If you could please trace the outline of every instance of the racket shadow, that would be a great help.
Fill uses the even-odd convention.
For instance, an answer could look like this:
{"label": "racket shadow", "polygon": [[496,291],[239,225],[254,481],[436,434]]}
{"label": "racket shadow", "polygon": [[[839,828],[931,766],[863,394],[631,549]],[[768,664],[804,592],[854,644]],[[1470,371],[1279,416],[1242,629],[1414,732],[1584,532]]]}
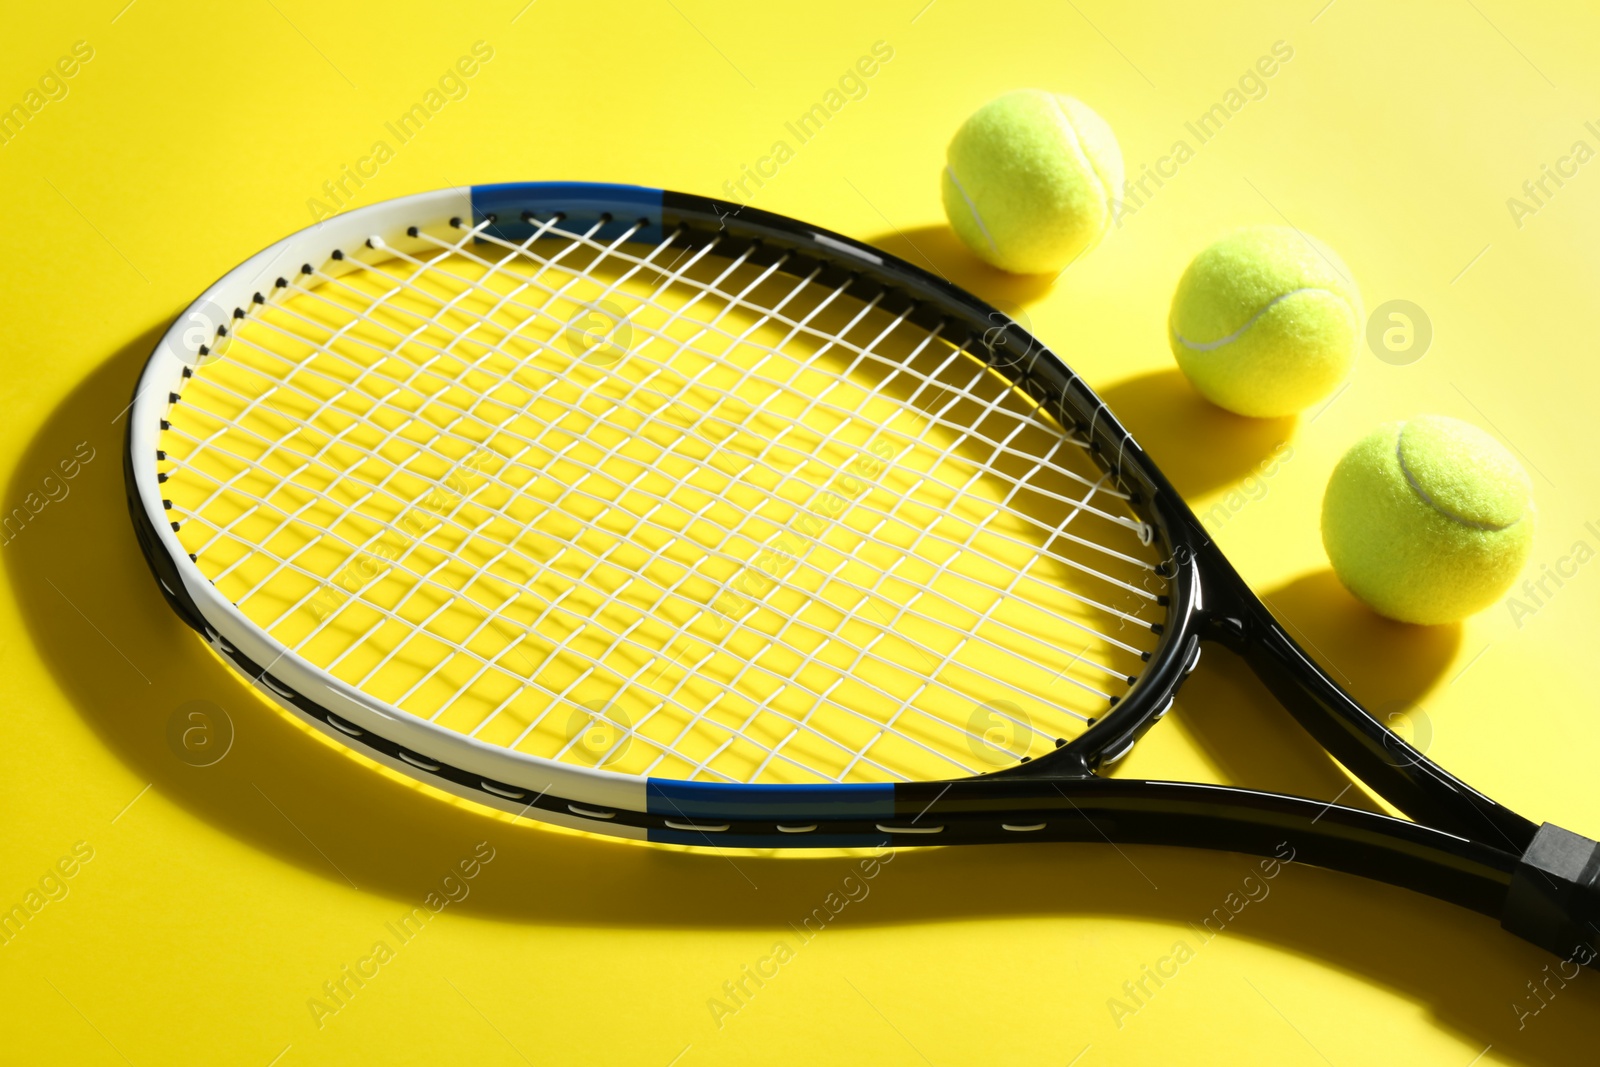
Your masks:
{"label": "racket shadow", "polygon": [[[164,801],[284,863],[393,902],[397,917],[413,910],[484,840],[496,856],[454,908],[490,920],[529,924],[697,930],[809,931],[821,908],[828,936],[944,921],[1026,917],[1060,919],[1066,945],[1098,944],[1095,924],[1109,918],[1167,927],[1120,934],[1132,944],[1142,936],[1159,955],[1206,920],[1255,866],[1247,857],[1083,844],[899,852],[869,883],[860,879],[861,856],[692,851],[636,845],[541,827],[450,800],[336,747],[254,694],[164,604],[129,533],[121,470],[123,412],[133,381],[160,332],[153,329],[114,354],[59,405],[28,445],[3,499],[12,506],[32,490],[36,477],[85,443],[94,450],[64,497],[42,512],[10,543],[2,557],[30,637],[63,693],[109,751]],[[1543,981],[1549,958],[1476,916],[1403,891],[1328,872],[1290,865],[1268,899],[1253,905],[1216,937],[1252,940],[1361,975],[1427,1005],[1442,1025],[1528,1063],[1554,1063],[1600,1020],[1600,987],[1577,982],[1520,1033],[1506,1004],[1526,995],[1525,981]],[[224,757],[198,767],[170,737],[175,713],[203,700],[230,720],[235,736]],[[1332,769],[1307,763],[1318,787],[1334,781]],[[836,914],[831,908],[864,884],[868,891]],[[1218,655],[1203,663],[1191,689],[1217,668]],[[1277,724],[1261,729],[1277,738],[1294,734]],[[1201,982],[1235,980],[1219,969]],[[1274,597],[1292,602],[1299,592],[1281,589]],[[1188,724],[1204,744],[1205,728]]]}
{"label": "racket shadow", "polygon": [[1432,689],[1455,660],[1463,637],[1459,623],[1424,626],[1401,623],[1380,616],[1350,595],[1330,569],[1322,567],[1265,592],[1262,598],[1293,635],[1342,686],[1381,719],[1398,706],[1411,706]]}
{"label": "racket shadow", "polygon": [[902,259],[921,269],[936,274],[1016,318],[1022,305],[1037,299],[1049,291],[1056,279],[1052,274],[1020,275],[1004,272],[983,262],[964,246],[949,227],[944,225],[928,225],[900,230],[892,230],[865,238],[868,243]]}
{"label": "racket shadow", "polygon": [[1272,476],[1283,463],[1291,461],[1294,453],[1288,442],[1295,426],[1295,418],[1257,419],[1236,415],[1204,400],[1176,367],[1134,376],[1100,391],[1105,402],[1183,496],[1192,499],[1229,485],[1233,489],[1200,518],[1213,528],[1249,502],[1265,494]]}

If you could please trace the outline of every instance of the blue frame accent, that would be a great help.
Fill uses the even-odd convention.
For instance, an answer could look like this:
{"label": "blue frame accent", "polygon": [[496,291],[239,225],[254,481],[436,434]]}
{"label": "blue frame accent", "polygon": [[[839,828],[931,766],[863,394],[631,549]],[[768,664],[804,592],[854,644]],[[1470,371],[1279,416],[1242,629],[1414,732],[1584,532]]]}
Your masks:
{"label": "blue frame accent", "polygon": [[547,219],[554,212],[565,212],[568,230],[576,226],[587,231],[604,213],[615,217],[594,235],[596,240],[613,241],[643,217],[649,223],[635,234],[635,240],[657,244],[663,237],[663,190],[632,185],[574,182],[524,182],[472,186],[471,191],[473,224],[481,223],[492,213],[498,221],[487,231],[506,240],[525,241],[536,229],[520,218],[525,211]]}
{"label": "blue frame accent", "polygon": [[[818,821],[865,820],[886,820],[894,818],[895,786],[891,783],[850,785],[750,785],[733,783],[689,782],[651,778],[646,780],[647,813],[673,819],[717,821],[764,819]],[[698,839],[707,835],[691,834]]]}

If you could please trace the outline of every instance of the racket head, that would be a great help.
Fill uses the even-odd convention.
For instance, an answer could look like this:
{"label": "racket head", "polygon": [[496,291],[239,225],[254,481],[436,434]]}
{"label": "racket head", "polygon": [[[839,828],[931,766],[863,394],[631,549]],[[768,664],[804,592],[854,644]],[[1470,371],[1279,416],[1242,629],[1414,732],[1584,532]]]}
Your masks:
{"label": "racket head", "polygon": [[[423,193],[336,216],[270,247],[221,278],[175,322],[148,361],[130,413],[126,474],[138,538],[169,602],[225,658],[271,698],[337,739],[388,766],[491,806],[608,834],[703,843],[706,827],[766,820],[768,844],[816,845],[836,843],[826,834],[790,832],[842,820],[876,822],[902,816],[924,791],[907,784],[1085,774],[1117,758],[1170,706],[1177,684],[1198,656],[1196,523],[1121,424],[1059,358],[1004,315],[947,282],[844,236],[764,212],[711,199],[636,187],[546,182]],[[736,262],[747,282],[753,274],[780,279],[780,293],[804,281],[808,296],[798,306],[821,322],[833,314],[908,337],[894,357],[928,358],[928,349],[915,346],[932,336],[947,367],[949,352],[965,359],[968,378],[986,391],[961,398],[946,424],[1006,408],[1061,439],[1031,448],[1008,448],[1000,430],[987,437],[990,463],[1015,463],[1074,438],[1074,462],[1110,491],[1140,577],[1123,582],[1130,609],[1119,613],[1118,630],[1143,631],[1124,643],[1125,660],[1098,672],[1119,684],[1098,687],[1103,706],[1077,709],[1082,724],[1070,737],[1053,729],[1018,748],[1012,736],[997,745],[970,744],[984,721],[1017,723],[1000,701],[974,700],[967,723],[948,711],[974,758],[964,766],[916,761],[870,773],[858,757],[838,779],[740,780],[726,772],[713,777],[704,761],[682,761],[666,773],[617,768],[604,749],[600,759],[571,758],[572,750],[537,753],[482,738],[405,708],[298,650],[238,600],[239,559],[223,560],[221,568],[175,517],[173,496],[182,480],[172,464],[188,408],[185,391],[216,374],[232,353],[237,361],[252,328],[276,312],[304,318],[287,300],[311,300],[376,264],[423,262],[454,247],[456,258],[483,259],[485,253],[515,258],[517,250],[547,243],[579,249],[579,281],[596,282],[597,262],[612,272],[598,277],[600,296],[624,292],[615,286],[618,249],[652,248],[677,254],[668,274],[686,257],[712,276]],[[602,312],[602,328],[593,346],[580,339],[562,375],[584,372],[591,386],[618,376],[626,360],[607,360],[617,325],[635,326],[650,336],[667,336],[631,310],[613,315],[609,326],[593,293],[578,293],[552,317],[566,325],[585,308]],[[997,546],[1050,553],[1050,524],[1036,521],[1043,512],[1060,519],[1058,496],[1025,475],[1012,477],[1011,491],[1035,496]],[[879,675],[908,674],[909,657],[943,652],[932,637],[870,660]],[[895,398],[915,397],[928,373],[895,381],[895,371],[875,368]],[[509,467],[499,453],[484,480],[508,485]],[[685,689],[677,699],[681,716],[709,697]],[[777,316],[777,332],[794,337],[802,314]],[[851,723],[848,705],[862,695],[839,697],[831,714]],[[759,623],[721,619],[730,632],[759,633]],[[779,728],[807,722],[802,708],[777,716]],[[833,354],[834,368],[863,349],[860,340]],[[583,700],[560,691],[554,704],[583,712]],[[881,456],[883,470],[906,464],[892,445]],[[208,439],[202,424],[182,434],[189,447]],[[255,399],[239,380],[231,384],[241,405]],[[715,357],[697,364],[681,376],[714,371]],[[811,625],[808,643],[826,646],[828,634]],[[791,376],[786,394],[805,394],[807,382]],[[308,349],[337,347],[326,337],[309,338]],[[987,677],[1001,693],[1016,684],[1005,677]],[[1014,643],[1006,665],[1025,669]],[[320,455],[330,433],[299,457]],[[871,435],[850,442],[871,456]],[[641,377],[624,378],[625,391],[641,389]],[[860,652],[867,638],[846,641],[847,651]],[[814,306],[838,295],[837,311]],[[1028,628],[1019,616],[1003,634]],[[722,293],[724,313],[740,301]],[[503,501],[491,510],[515,519]],[[833,584],[860,592],[862,581]],[[228,519],[210,522],[210,531],[227,528]],[[459,466],[460,451],[440,454]],[[413,422],[424,418],[423,404],[412,411]],[[326,496],[331,482],[311,487]]]}

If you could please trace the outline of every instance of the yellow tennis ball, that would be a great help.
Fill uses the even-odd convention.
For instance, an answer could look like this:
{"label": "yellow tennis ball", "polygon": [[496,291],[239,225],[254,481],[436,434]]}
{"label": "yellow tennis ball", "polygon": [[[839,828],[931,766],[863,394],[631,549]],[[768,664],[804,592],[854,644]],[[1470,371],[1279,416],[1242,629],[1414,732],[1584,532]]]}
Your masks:
{"label": "yellow tennis ball", "polygon": [[1289,227],[1254,226],[1231,231],[1195,257],[1178,283],[1169,318],[1169,341],[1180,368],[1204,397],[1237,414],[1256,417],[1279,417],[1296,413],[1332,392],[1347,376],[1355,358],[1363,314],[1359,292],[1348,269],[1331,249]]}
{"label": "yellow tennis ball", "polygon": [[963,124],[949,144],[942,181],[943,205],[953,230],[972,251],[991,265],[1013,273],[1047,273],[1059,271],[1102,238],[1114,218],[1113,205],[1123,186],[1123,162],[1115,136],[1105,121],[1086,105],[1074,98],[1038,90],[1021,90],[1006,94],[984,105]]}
{"label": "yellow tennis ball", "polygon": [[1516,458],[1486,432],[1470,424],[1443,416],[1424,416],[1378,427],[1346,452],[1332,474],[1324,497],[1321,522],[1324,546],[1337,577],[1355,595],[1384,616],[1407,622],[1429,624],[1459,620],[1484,608],[1505,594],[1523,567],[1531,545],[1534,513],[1528,476]]}

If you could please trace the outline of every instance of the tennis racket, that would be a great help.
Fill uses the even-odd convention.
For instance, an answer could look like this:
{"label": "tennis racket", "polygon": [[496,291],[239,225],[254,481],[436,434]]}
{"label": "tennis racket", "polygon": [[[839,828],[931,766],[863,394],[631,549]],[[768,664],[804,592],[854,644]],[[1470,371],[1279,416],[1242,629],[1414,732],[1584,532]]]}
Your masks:
{"label": "tennis racket", "polygon": [[[1591,961],[1600,942],[1600,844],[1552,825],[1537,826],[1456,780],[1366,712],[1299,648],[1247,587],[1160,471],[1088,386],[1024,329],[950,283],[854,240],[773,214],[693,195],[614,185],[533,182],[414,195],[335,216],[258,253],[215,283],[172,325],[143,370],[129,418],[125,476],[135,531],[166,599],[218,654],[280,705],[364,755],[461,797],[572,828],[662,843],[763,848],[1114,840],[1271,854],[1287,841],[1296,859],[1402,886],[1499,918],[1507,929],[1556,953]],[[1413,821],[1302,797],[1197,783],[1100,777],[1166,712],[1208,641],[1239,652],[1293,717],[1338,761]]]}

